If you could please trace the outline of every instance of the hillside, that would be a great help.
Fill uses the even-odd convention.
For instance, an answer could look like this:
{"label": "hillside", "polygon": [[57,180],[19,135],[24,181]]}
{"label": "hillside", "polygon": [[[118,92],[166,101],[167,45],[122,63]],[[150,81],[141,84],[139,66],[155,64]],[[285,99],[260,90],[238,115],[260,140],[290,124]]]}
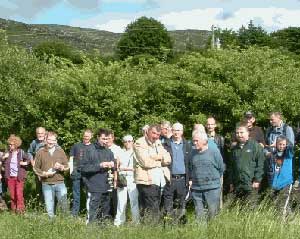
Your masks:
{"label": "hillside", "polygon": [[[10,20],[0,19],[0,29],[6,30],[9,43],[23,46],[30,49],[40,42],[51,40],[61,40],[73,46],[78,49],[85,51],[90,51],[94,49],[99,49],[102,55],[113,55],[115,47],[122,34],[99,30],[84,28],[59,25],[45,24],[27,24]],[[195,48],[204,48],[210,35],[210,31],[198,30],[178,30],[169,32],[174,41],[174,46],[176,51],[182,51],[186,50],[186,44]]]}

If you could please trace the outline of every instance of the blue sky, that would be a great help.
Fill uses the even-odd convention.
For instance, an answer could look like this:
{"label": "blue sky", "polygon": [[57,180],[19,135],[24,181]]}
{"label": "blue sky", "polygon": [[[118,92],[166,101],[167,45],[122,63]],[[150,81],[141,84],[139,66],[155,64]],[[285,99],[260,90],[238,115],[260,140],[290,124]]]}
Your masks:
{"label": "blue sky", "polygon": [[0,17],[2,18],[20,21],[27,23],[44,24],[57,24],[91,28],[116,32],[123,32],[127,24],[142,16],[153,17],[163,23],[170,30],[195,29],[208,30],[214,25],[223,28],[227,28],[236,30],[242,25],[246,25],[251,20],[258,24],[270,32],[279,29],[291,26],[300,26],[300,0],[204,0],[122,0],[20,0],[0,0]]}

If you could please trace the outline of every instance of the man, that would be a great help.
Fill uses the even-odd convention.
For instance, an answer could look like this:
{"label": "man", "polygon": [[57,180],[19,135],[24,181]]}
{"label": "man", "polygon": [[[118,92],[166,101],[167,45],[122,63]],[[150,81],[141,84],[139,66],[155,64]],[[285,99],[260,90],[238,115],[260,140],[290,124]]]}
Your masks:
{"label": "man", "polygon": [[37,175],[41,178],[42,185],[42,189],[46,206],[47,212],[50,218],[54,218],[54,209],[55,195],[58,201],[61,205],[63,211],[66,212],[67,210],[67,191],[66,187],[64,183],[64,172],[69,170],[67,157],[63,150],[59,147],[57,147],[57,134],[51,131],[47,133],[46,140],[46,146],[38,151],[35,157],[34,170]]}
{"label": "man", "polygon": [[248,125],[244,123],[239,123],[236,128],[236,133],[237,143],[232,149],[232,154],[230,159],[228,163],[228,171],[229,177],[230,191],[235,193],[236,198],[243,199],[247,199],[251,203],[256,204],[258,197],[258,191],[264,172],[264,162],[265,160],[262,147],[254,140],[249,137]]}
{"label": "man", "polygon": [[[107,144],[107,148],[111,150],[114,156],[114,158],[115,162],[119,161],[123,152],[123,151],[120,146],[117,145],[113,142],[115,141],[114,132],[111,130],[108,131]],[[117,204],[118,202],[117,193],[116,189],[111,188],[111,195],[110,195],[112,199],[111,203],[112,203],[111,211],[112,216],[115,216],[117,212]]]}
{"label": "man", "polygon": [[80,164],[84,157],[86,157],[91,154],[90,153],[89,151],[94,150],[94,144],[91,143],[91,138],[92,140],[93,135],[92,131],[90,129],[86,129],[83,134],[82,142],[74,144],[71,149],[70,152],[70,173],[72,181],[73,197],[72,215],[74,216],[78,216],[80,208],[80,199],[81,179]]}
{"label": "man", "polygon": [[37,127],[36,130],[36,139],[34,139],[31,143],[29,148],[27,152],[28,152],[29,156],[31,156],[32,160],[31,161],[32,165],[34,165],[34,158],[37,152],[40,148],[44,147],[46,143],[45,144],[46,129],[43,127]]}
{"label": "man", "polygon": [[165,143],[168,138],[169,140],[172,135],[171,124],[169,121],[162,121],[160,126],[161,130],[160,137],[161,143],[163,144]]}
{"label": "man", "polygon": [[170,180],[170,172],[167,166],[171,164],[171,159],[170,155],[164,148],[161,143],[159,139],[161,130],[159,125],[152,125],[148,127],[147,136],[142,137],[137,140],[134,146],[135,158],[135,182],[137,186],[139,194],[139,203],[141,210],[142,216],[146,216],[148,212],[150,217],[155,223],[159,218],[160,194],[162,188],[165,186],[166,182]]}
{"label": "man", "polygon": [[271,126],[267,129],[266,134],[266,145],[269,149],[271,148],[275,148],[276,146],[276,138],[281,135],[286,136],[289,141],[289,143],[293,146],[294,146],[295,138],[293,130],[290,126],[283,122],[282,118],[282,114],[279,112],[271,112],[270,115],[270,122]]}
{"label": "man", "polygon": [[99,129],[97,136],[97,141],[94,146],[94,150],[89,151],[88,155],[82,159],[80,166],[81,174],[89,195],[88,223],[96,222],[99,219],[107,219],[111,218],[110,211],[110,202],[109,191],[111,187],[109,183],[109,178],[115,166],[113,153],[107,147],[107,138],[110,132],[106,129]]}
{"label": "man", "polygon": [[171,172],[171,176],[170,181],[166,182],[163,195],[164,199],[164,210],[168,215],[173,216],[173,202],[178,200],[179,202],[177,206],[179,210],[179,216],[184,215],[185,205],[185,197],[187,192],[188,182],[188,156],[191,151],[192,147],[188,141],[183,138],[183,125],[179,123],[175,123],[172,127],[172,135],[170,139],[166,141],[164,145],[165,149],[170,153],[172,161],[169,167]]}
{"label": "man", "polygon": [[220,152],[222,156],[223,158],[224,156],[224,137],[220,135],[217,134],[216,131],[215,132],[217,126],[216,121],[214,117],[208,117],[207,120],[206,125],[208,140],[210,140],[216,143]]}
{"label": "man", "polygon": [[220,207],[221,181],[221,178],[223,174],[224,168],[222,157],[218,149],[213,148],[209,148],[208,143],[208,138],[205,132],[197,131],[193,131],[193,141],[195,148],[191,154],[190,161],[189,160],[190,179],[189,183],[191,187],[192,192],[192,196],[194,201],[196,211],[196,215],[198,219],[203,220],[204,216],[204,207],[206,203],[208,210],[208,217],[211,218],[215,216],[218,212]]}

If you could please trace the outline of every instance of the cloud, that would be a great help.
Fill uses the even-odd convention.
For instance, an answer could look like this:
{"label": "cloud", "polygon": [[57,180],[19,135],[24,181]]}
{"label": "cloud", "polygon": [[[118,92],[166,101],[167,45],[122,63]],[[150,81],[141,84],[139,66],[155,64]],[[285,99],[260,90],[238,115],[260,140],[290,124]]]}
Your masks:
{"label": "cloud", "polygon": [[83,10],[93,10],[100,5],[100,0],[83,0],[85,1],[79,0],[1,0],[0,5],[0,17],[7,18],[20,17],[26,19],[33,19],[36,15],[61,3],[66,3],[72,6],[72,7],[79,8]]}
{"label": "cloud", "polygon": [[111,20],[103,24],[97,24],[95,27],[96,29],[108,31],[113,32],[124,32],[126,27],[131,21],[132,20],[126,19],[118,19],[116,20]]}

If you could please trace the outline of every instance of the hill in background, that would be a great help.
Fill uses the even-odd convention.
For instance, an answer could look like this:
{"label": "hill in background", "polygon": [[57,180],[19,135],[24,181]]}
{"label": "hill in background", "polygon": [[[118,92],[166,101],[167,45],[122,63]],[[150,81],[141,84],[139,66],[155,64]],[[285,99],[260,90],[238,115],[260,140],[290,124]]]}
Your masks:
{"label": "hill in background", "polygon": [[[123,33],[114,33],[106,31],[84,28],[50,24],[27,24],[10,20],[2,19],[0,17],[0,29],[5,30],[9,44],[13,44],[25,47],[29,49],[35,46],[40,42],[58,40],[63,41],[80,50],[87,51],[91,51],[95,49],[99,50],[102,55],[113,55],[116,45],[122,34]],[[184,51],[188,48],[200,49],[205,47],[211,33],[210,31],[202,30],[178,30],[169,32],[174,42],[174,51]]]}

